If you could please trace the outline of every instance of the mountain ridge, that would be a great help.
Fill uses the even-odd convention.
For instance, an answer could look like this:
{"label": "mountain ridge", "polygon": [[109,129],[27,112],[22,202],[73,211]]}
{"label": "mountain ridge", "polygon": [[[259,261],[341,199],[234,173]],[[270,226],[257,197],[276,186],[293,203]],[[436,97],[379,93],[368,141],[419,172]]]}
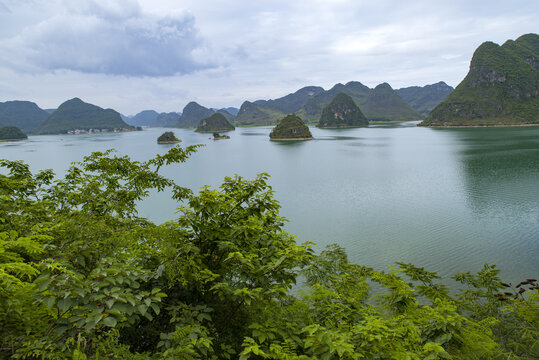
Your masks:
{"label": "mountain ridge", "polygon": [[526,34],[514,40],[508,40],[501,46],[489,41],[482,43],[475,51],[471,60],[468,74],[448,97],[434,109],[420,126],[480,126],[539,124],[539,34]]}
{"label": "mountain ridge", "polygon": [[121,118],[120,113],[112,109],[104,109],[100,107],[83,101],[79,98],[75,97],[62,103],[41,125],[37,132],[40,134],[57,134],[66,133],[72,130],[81,130],[100,129],[109,130],[119,129],[132,130],[133,128],[124,122]]}

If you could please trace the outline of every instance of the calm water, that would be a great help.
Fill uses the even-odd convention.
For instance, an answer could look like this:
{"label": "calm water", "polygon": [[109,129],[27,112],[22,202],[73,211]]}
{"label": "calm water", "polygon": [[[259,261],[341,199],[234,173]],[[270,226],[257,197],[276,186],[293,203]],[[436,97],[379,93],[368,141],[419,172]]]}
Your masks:
{"label": "calm water", "polygon": [[[447,277],[461,271],[477,271],[486,263],[494,263],[502,268],[502,277],[509,282],[539,276],[539,128],[436,129],[418,128],[413,122],[396,125],[342,130],[311,129],[315,140],[306,142],[269,142],[270,127],[240,128],[230,134],[231,140],[212,141],[207,134],[197,134],[190,130],[173,129],[184,145],[207,144],[186,163],[166,169],[165,174],[185,186],[196,189],[206,184],[218,186],[224,177],[237,174],[250,178],[261,172],[267,172],[272,176],[270,182],[282,207],[281,214],[289,219],[287,230],[298,236],[298,241],[315,241],[317,250],[334,241],[346,247],[351,261],[382,269],[397,261],[412,262]],[[51,168],[61,174],[72,161],[79,161],[90,152],[112,148],[137,160],[147,160],[157,153],[164,153],[171,145],[156,145],[156,139],[165,129],[150,129],[140,132],[113,134],[67,136],[34,136],[23,142],[0,143],[0,158],[22,159],[30,163],[33,170]],[[140,214],[157,222],[175,218],[175,205],[166,193],[157,193],[140,205]]]}

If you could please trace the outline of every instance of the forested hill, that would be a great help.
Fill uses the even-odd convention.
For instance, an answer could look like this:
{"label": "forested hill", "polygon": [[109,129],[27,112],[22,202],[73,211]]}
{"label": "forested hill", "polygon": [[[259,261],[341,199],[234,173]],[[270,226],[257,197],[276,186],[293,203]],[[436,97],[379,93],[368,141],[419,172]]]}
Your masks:
{"label": "forested hill", "polygon": [[426,126],[478,126],[539,124],[539,34],[526,34],[514,41],[509,40],[500,46],[492,42],[486,42],[479,46],[474,53],[467,76],[463,80],[447,98],[435,108],[421,125]]}
{"label": "forested hill", "polygon": [[48,112],[38,107],[35,103],[27,101],[9,101],[0,103],[0,126],[16,126],[24,132],[27,133],[35,133],[49,115]]}
{"label": "forested hill", "polygon": [[114,110],[110,109],[106,109],[84,102],[78,98],[74,98],[61,104],[44,122],[39,128],[38,133],[43,134],[57,134],[66,133],[71,130],[78,130],[101,129],[109,130],[118,129],[132,129],[132,127],[125,123],[121,118],[120,114]]}

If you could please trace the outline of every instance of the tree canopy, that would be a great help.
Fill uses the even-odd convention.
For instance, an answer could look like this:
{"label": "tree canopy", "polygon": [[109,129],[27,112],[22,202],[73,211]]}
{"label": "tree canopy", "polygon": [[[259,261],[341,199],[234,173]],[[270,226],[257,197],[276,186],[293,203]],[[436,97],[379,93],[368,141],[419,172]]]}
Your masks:
{"label": "tree canopy", "polygon": [[[266,173],[249,180],[239,176],[227,177],[218,189],[204,187],[196,194],[159,174],[162,167],[184,162],[197,147],[176,148],[143,163],[110,152],[95,152],[80,163],[74,163],[63,177],[57,178],[50,169],[33,174],[25,162],[1,160],[0,192],[0,358],[29,359],[411,359],[437,359],[538,358],[539,288],[535,279],[528,279],[515,286],[500,281],[496,267],[487,264],[478,274],[460,273],[454,278],[466,287],[453,297],[434,273],[410,264],[399,263],[383,272],[348,262],[345,250],[334,244],[316,256],[309,243],[297,244],[295,237],[287,233]],[[167,187],[180,206],[178,219],[159,225],[137,216],[136,204],[153,190],[162,191]]]}

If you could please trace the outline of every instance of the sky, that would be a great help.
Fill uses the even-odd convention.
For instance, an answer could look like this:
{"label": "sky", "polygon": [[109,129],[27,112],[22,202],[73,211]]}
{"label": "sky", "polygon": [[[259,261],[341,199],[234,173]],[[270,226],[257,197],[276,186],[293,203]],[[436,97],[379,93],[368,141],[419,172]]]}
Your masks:
{"label": "sky", "polygon": [[473,52],[483,41],[492,41],[499,44],[527,33],[539,33],[539,1],[535,0],[450,0],[368,0],[250,0],[0,0],[0,102],[11,100],[35,101],[42,109],[53,108],[74,97],[130,116],[148,108],[163,112],[181,111],[190,100],[211,108],[238,107],[246,100],[278,98],[306,86],[315,85],[328,89],[338,82],[359,81],[370,87],[386,82],[395,89],[411,86],[422,86],[442,81],[455,87],[466,75]]}

